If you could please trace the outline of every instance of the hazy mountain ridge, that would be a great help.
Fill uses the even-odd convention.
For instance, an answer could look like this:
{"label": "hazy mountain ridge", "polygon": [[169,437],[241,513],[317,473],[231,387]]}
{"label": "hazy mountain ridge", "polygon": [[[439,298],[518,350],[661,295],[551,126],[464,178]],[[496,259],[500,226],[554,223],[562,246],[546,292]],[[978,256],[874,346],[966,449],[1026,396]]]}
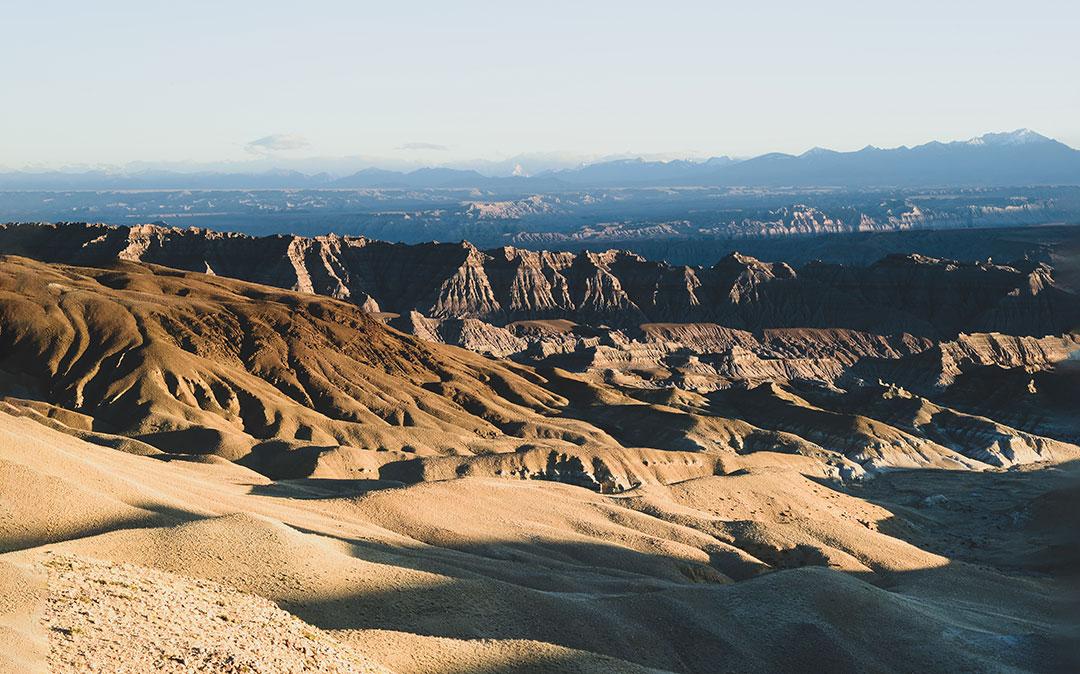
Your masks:
{"label": "hazy mountain ridge", "polygon": [[1024,128],[1012,132],[987,134],[970,140],[944,143],[936,141],[916,146],[882,149],[871,146],[850,153],[816,148],[799,155],[772,153],[741,160],[718,156],[704,161],[620,159],[577,167],[544,171],[533,176],[509,175],[486,175],[472,169],[433,167],[399,171],[370,167],[347,176],[334,176],[328,173],[308,174],[293,170],[273,170],[255,173],[180,172],[165,170],[142,170],[134,173],[108,172],[17,171],[0,174],[0,189],[313,189],[433,189],[472,188],[496,190],[557,190],[586,188],[664,186],[850,187],[915,186],[1009,186],[1080,184],[1080,151]]}

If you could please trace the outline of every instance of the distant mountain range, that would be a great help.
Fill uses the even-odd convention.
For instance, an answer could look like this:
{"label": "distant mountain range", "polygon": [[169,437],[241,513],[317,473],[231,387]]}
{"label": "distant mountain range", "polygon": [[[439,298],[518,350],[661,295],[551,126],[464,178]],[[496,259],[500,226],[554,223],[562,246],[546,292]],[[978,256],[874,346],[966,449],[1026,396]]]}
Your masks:
{"label": "distant mountain range", "polygon": [[0,174],[0,190],[251,189],[478,189],[502,192],[548,191],[622,187],[733,186],[764,187],[890,187],[1080,185],[1080,152],[1062,143],[1026,129],[1011,132],[986,134],[971,140],[884,149],[871,146],[850,153],[816,148],[799,155],[772,153],[741,160],[718,156],[704,161],[622,159],[539,173],[533,176],[488,176],[476,171],[441,167],[424,168],[408,172],[369,168],[344,177],[279,170],[256,173],[234,173],[158,171],[122,172],[89,171],[80,173],[19,171]]}

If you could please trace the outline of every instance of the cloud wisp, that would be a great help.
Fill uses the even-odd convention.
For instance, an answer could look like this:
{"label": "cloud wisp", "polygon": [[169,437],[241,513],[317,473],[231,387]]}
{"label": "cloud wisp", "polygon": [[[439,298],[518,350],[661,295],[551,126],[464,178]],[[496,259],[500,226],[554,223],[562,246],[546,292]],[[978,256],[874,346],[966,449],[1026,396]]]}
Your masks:
{"label": "cloud wisp", "polygon": [[309,141],[302,136],[295,134],[272,134],[249,142],[245,145],[245,149],[249,152],[255,154],[269,154],[303,149],[310,146]]}
{"label": "cloud wisp", "polygon": [[421,151],[425,150],[430,151],[448,151],[450,147],[443,145],[434,143],[422,142],[410,142],[397,146],[396,150]]}

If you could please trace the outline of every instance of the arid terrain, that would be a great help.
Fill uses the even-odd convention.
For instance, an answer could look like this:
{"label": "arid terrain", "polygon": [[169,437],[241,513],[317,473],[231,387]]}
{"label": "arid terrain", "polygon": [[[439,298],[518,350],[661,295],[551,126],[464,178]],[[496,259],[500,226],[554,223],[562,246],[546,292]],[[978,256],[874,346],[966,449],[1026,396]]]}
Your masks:
{"label": "arid terrain", "polygon": [[786,671],[1077,672],[1080,499],[1080,311],[1073,240],[1056,228],[1039,256],[1014,259],[944,259],[908,252],[861,264],[767,261],[732,252],[705,266],[674,265],[620,250],[564,252],[452,244],[392,244],[359,237],[244,236],[197,229],[27,223],[0,225],[0,653],[0,670],[20,672],[702,672]]}

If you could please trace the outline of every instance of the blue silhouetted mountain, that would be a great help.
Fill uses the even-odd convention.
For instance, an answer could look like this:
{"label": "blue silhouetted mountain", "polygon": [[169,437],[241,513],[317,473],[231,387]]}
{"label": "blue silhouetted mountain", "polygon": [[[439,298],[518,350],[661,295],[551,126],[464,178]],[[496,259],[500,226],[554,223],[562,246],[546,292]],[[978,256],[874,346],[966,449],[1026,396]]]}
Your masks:
{"label": "blue silhouetted mountain", "polygon": [[858,187],[871,186],[962,186],[1062,184],[1080,184],[1080,152],[1052,139],[1025,129],[1007,133],[986,134],[973,140],[945,143],[933,142],[909,148],[882,149],[871,146],[852,152],[839,152],[817,148],[799,155],[773,153],[729,165],[697,177],[695,184],[799,187],[820,186]]}
{"label": "blue silhouetted mountain", "polygon": [[370,167],[345,177],[280,170],[257,173],[150,171],[134,172],[38,172],[22,171],[0,174],[0,189],[53,190],[80,189],[302,189],[330,188],[347,189],[478,189],[516,191],[665,186],[836,187],[922,187],[1080,185],[1080,151],[1029,130],[1023,129],[1006,133],[989,133],[971,140],[884,149],[868,146],[852,153],[815,148],[798,155],[771,153],[740,161],[718,156],[705,161],[624,159],[587,164],[577,168],[543,172],[535,176],[488,176],[474,170],[435,167],[403,172]]}

